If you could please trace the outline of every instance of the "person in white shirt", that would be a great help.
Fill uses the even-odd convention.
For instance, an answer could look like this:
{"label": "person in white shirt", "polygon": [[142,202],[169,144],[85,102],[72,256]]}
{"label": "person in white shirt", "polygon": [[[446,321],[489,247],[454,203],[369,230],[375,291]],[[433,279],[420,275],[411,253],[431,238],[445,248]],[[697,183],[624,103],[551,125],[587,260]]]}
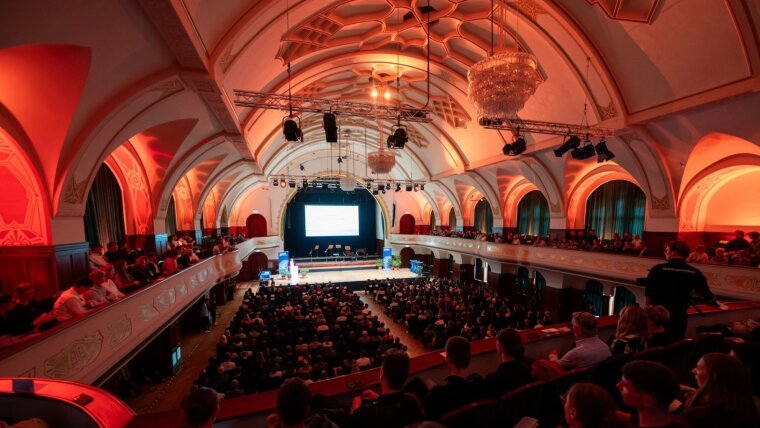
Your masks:
{"label": "person in white shirt", "polygon": [[598,322],[596,318],[593,314],[586,312],[574,312],[572,318],[572,329],[577,339],[575,347],[569,351],[560,359],[555,351],[549,354],[549,359],[558,363],[563,369],[568,370],[579,368],[589,368],[607,359],[612,355],[609,346],[598,337]]}
{"label": "person in white shirt", "polygon": [[59,321],[65,321],[77,317],[86,313],[87,309],[84,295],[93,285],[92,281],[88,278],[81,278],[71,287],[63,292],[54,303],[53,312],[55,319]]}
{"label": "person in white shirt", "polygon": [[[95,292],[103,296],[104,299],[109,302],[124,297],[124,294],[120,292],[116,285],[111,279],[107,279],[106,273],[100,270],[92,270],[89,276],[93,283],[93,287],[88,294]],[[87,296],[85,296],[86,300]]]}
{"label": "person in white shirt", "polygon": [[103,248],[101,244],[95,244],[90,248],[90,252],[88,255],[88,261],[90,269],[100,269],[108,263],[108,261],[103,254]]}

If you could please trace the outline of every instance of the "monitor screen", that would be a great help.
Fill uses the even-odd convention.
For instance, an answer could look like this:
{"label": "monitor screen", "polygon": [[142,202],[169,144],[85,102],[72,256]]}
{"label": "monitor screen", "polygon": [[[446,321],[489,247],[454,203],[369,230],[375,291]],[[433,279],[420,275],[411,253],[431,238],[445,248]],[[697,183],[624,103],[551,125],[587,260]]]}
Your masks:
{"label": "monitor screen", "polygon": [[347,236],[359,236],[359,213],[358,206],[316,205],[305,205],[305,236],[310,237]]}

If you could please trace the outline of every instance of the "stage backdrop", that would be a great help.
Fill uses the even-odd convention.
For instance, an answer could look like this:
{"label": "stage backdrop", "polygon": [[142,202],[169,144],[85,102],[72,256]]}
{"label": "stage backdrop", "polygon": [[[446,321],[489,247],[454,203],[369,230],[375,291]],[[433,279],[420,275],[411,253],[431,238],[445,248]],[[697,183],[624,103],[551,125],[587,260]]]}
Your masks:
{"label": "stage backdrop", "polygon": [[[284,249],[290,252],[290,257],[306,257],[315,245],[320,245],[319,255],[323,257],[325,248],[330,244],[349,245],[354,252],[359,248],[365,248],[370,255],[376,252],[376,207],[377,203],[372,195],[367,191],[362,189],[351,192],[345,192],[339,189],[320,189],[310,188],[305,193],[302,188],[287,206],[284,222]],[[358,206],[359,218],[359,236],[339,236],[305,237],[305,205],[325,205]]]}

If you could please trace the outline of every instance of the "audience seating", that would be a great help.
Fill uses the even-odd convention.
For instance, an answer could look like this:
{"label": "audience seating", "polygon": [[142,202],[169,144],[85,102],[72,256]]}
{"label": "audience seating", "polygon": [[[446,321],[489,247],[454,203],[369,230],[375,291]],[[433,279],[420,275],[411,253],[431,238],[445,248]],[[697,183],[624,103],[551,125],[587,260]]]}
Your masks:
{"label": "audience seating", "polygon": [[691,367],[696,366],[697,362],[704,354],[713,352],[726,353],[730,351],[730,347],[726,341],[724,335],[719,333],[707,333],[698,335],[696,340],[694,352],[692,354],[689,365]]}
{"label": "audience seating", "polygon": [[518,423],[523,417],[527,416],[538,419],[543,411],[543,396],[546,383],[542,381],[535,381],[508,392],[501,396],[496,419],[500,426],[511,427]]}
{"label": "audience seating", "polygon": [[589,381],[600,386],[612,395],[615,402],[620,408],[627,408],[624,404],[619,389],[616,387],[620,379],[623,366],[631,360],[631,355],[613,355],[606,360],[589,369]]}
{"label": "audience seating", "polygon": [[690,385],[694,383],[694,378],[691,372],[692,367],[691,362],[691,358],[696,348],[696,341],[691,338],[685,338],[666,347],[665,364],[673,370],[681,384]]}
{"label": "audience seating", "polygon": [[467,404],[446,414],[441,417],[440,422],[450,428],[490,427],[493,424],[497,409],[499,406],[499,401],[494,399],[486,399]]}
{"label": "audience seating", "polygon": [[633,355],[632,360],[644,360],[657,362],[662,363],[666,363],[666,356],[667,352],[665,347],[655,347],[637,353]]}

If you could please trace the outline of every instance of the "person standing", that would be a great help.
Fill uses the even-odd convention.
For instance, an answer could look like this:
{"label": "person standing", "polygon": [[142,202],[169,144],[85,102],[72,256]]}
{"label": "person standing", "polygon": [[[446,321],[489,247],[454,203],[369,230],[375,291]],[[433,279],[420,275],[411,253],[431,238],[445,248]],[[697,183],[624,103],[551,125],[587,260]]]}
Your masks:
{"label": "person standing", "polygon": [[200,319],[201,325],[203,332],[210,332],[210,322],[208,301],[208,297],[202,296],[200,303]]}
{"label": "person standing", "polygon": [[647,277],[645,292],[647,305],[662,305],[669,311],[670,317],[665,326],[665,334],[668,343],[672,343],[684,338],[687,326],[687,311],[691,303],[690,298],[692,291],[696,291],[711,305],[717,306],[704,275],[696,268],[688,264],[685,259],[690,253],[690,247],[683,241],[676,241],[665,245],[665,255],[667,262],[652,267]]}

